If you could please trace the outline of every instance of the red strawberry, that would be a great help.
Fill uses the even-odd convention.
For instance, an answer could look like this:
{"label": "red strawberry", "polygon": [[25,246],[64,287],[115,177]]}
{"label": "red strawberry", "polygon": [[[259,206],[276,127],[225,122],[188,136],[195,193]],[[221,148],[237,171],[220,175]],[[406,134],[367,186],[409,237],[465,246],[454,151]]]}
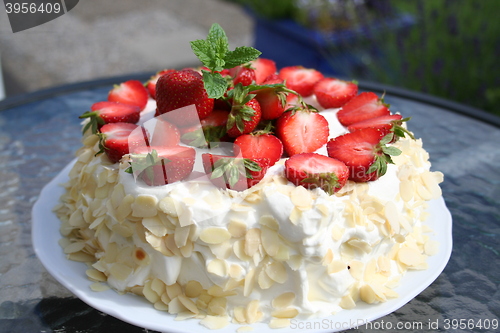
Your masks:
{"label": "red strawberry", "polygon": [[89,118],[89,121],[86,125],[83,130],[84,133],[90,128],[94,134],[98,132],[96,131],[104,125],[104,124],[121,122],[134,124],[138,122],[140,118],[140,108],[137,106],[115,102],[105,101],[94,103],[91,107],[91,111],[87,111],[79,117],[80,119]]}
{"label": "red strawberry", "polygon": [[314,93],[316,97],[319,104],[325,109],[330,108],[337,108],[342,106],[350,100],[355,97],[358,91],[358,87],[356,83],[340,80],[333,78],[324,78],[317,83],[314,88]]}
{"label": "red strawberry", "polygon": [[294,155],[285,162],[285,175],[289,181],[298,186],[303,186],[310,189],[319,187],[329,194],[336,192],[344,186],[348,178],[349,170],[347,166],[339,160],[315,153],[304,153]]}
{"label": "red strawberry", "polygon": [[142,110],[144,109],[148,101],[149,95],[147,90],[141,82],[137,80],[130,80],[115,86],[108,94],[108,101],[117,102],[138,106]]}
{"label": "red strawberry", "polygon": [[255,80],[256,84],[262,84],[270,75],[274,75],[277,71],[276,63],[272,60],[264,58],[257,58],[251,62],[251,68],[252,66],[255,70]]}
{"label": "red strawberry", "polygon": [[244,158],[248,158],[254,160],[258,158],[268,158],[270,162],[270,165],[274,165],[281,157],[283,153],[283,144],[276,136],[269,134],[261,134],[258,133],[254,134],[247,134],[239,136],[234,142],[235,146],[235,154]]}
{"label": "red strawberry", "polygon": [[265,80],[261,83],[265,85],[268,84],[280,84],[284,83],[284,80],[281,79],[278,74],[272,74],[265,78]]}
{"label": "red strawberry", "polygon": [[384,136],[383,132],[373,128],[365,128],[354,132],[345,134],[330,140],[327,144],[328,155],[345,163],[349,168],[349,179],[360,182],[376,180],[386,172],[388,163],[392,163],[391,155],[396,156],[402,152],[398,149],[390,146],[386,146],[393,138],[392,134]]}
{"label": "red strawberry", "polygon": [[279,72],[279,77],[285,81],[286,86],[290,89],[295,91],[304,97],[312,95],[315,84],[324,77],[322,73],[314,69],[306,68],[299,66],[290,66],[282,68]]}
{"label": "red strawberry", "polygon": [[189,147],[177,146],[166,147],[162,146],[151,146],[149,147],[142,147],[135,150],[134,154],[131,154],[130,167],[126,171],[134,174],[142,178],[149,186],[159,186],[173,183],[184,179],[190,175],[193,169],[196,153],[194,149]]}
{"label": "red strawberry", "polygon": [[147,89],[150,95],[153,99],[156,99],[156,84],[159,77],[170,72],[176,71],[173,69],[167,69],[159,72],[153,76],[147,81],[146,86]]}
{"label": "red strawberry", "polygon": [[200,121],[200,124],[185,128],[181,128],[181,141],[193,147],[203,148],[207,148],[211,142],[215,142],[226,141],[226,126],[229,114],[229,111],[219,110],[214,110],[208,117]]}
{"label": "red strawberry", "polygon": [[201,75],[194,70],[186,69],[187,70],[176,71],[168,73],[160,77],[157,82],[156,96],[158,113],[164,114],[180,108],[194,104],[196,106],[197,114],[186,114],[182,112],[175,112],[169,115],[169,121],[181,127],[197,124],[199,120],[207,117],[213,111],[214,100],[209,97],[204,87],[204,83]]}
{"label": "red strawberry", "polygon": [[215,186],[226,190],[226,188],[238,191],[243,191],[255,185],[261,181],[270,165],[269,159],[265,158],[249,159],[230,156],[216,155],[206,153],[202,154],[202,158],[204,169],[210,180]]}
{"label": "red strawberry", "polygon": [[250,85],[255,82],[256,78],[256,74],[254,69],[246,66],[237,66],[232,70],[233,76],[233,84],[236,85],[240,82],[243,86],[247,86]]}
{"label": "red strawberry", "polygon": [[383,99],[378,97],[374,92],[362,92],[343,106],[341,110],[337,113],[338,119],[342,125],[346,126],[372,118],[389,115],[390,113],[388,105],[384,103]]}
{"label": "red strawberry", "polygon": [[260,106],[257,100],[251,97],[253,95],[246,95],[242,98],[233,100],[232,108],[228,118],[227,127],[227,133],[229,136],[234,138],[240,135],[252,132],[257,126],[261,119],[262,114]]}
{"label": "red strawberry", "polygon": [[101,150],[98,153],[104,152],[108,157],[112,163],[116,163],[125,155],[132,151],[141,147],[146,146],[146,140],[143,128],[134,124],[126,123],[110,123],[101,127],[99,135],[100,139],[99,145]]}
{"label": "red strawberry", "polygon": [[284,113],[286,109],[287,103],[287,96],[290,94],[282,88],[277,87],[275,88],[269,88],[261,89],[255,92],[256,94],[255,98],[256,98],[260,105],[262,114],[262,120],[271,120],[276,119]]}
{"label": "red strawberry", "polygon": [[285,152],[290,156],[301,153],[308,153],[313,152],[320,148],[328,141],[329,129],[327,120],[319,113],[300,107],[286,112],[277,120],[276,127],[276,133],[283,143]]}
{"label": "red strawberry", "polygon": [[179,144],[180,140],[180,133],[178,128],[174,125],[162,119],[162,115],[155,118],[154,129],[149,131],[150,132],[149,145],[154,146],[175,146]]}

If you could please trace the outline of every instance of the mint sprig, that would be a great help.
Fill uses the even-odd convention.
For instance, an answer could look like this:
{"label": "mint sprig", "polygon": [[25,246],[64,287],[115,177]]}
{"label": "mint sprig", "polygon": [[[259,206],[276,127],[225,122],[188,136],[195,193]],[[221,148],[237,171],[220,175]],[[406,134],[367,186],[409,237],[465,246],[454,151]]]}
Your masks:
{"label": "mint sprig", "polygon": [[235,51],[230,51],[228,39],[225,32],[219,24],[213,23],[205,40],[195,40],[190,43],[193,51],[202,63],[208,70],[202,70],[204,85],[209,98],[221,98],[227,90],[228,86],[227,82],[220,73],[224,69],[229,69],[234,67],[254,60],[260,56],[261,52],[251,47],[244,46],[235,48]]}

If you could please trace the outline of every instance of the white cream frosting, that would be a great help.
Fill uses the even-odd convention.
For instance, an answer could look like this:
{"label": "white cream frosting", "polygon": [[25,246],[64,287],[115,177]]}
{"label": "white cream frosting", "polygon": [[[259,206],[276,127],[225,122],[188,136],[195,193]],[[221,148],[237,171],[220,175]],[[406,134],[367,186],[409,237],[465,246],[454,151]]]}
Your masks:
{"label": "white cream frosting", "polygon": [[[216,189],[201,171],[201,164],[196,165],[194,174],[186,181],[151,188],[124,171],[128,164],[125,158],[120,166],[109,164],[103,156],[94,157],[97,141],[91,136],[86,137],[70,176],[66,193],[56,211],[62,222],[61,231],[68,240],[64,245],[85,243],[81,250],[69,253],[70,259],[85,257],[93,264],[93,276],[102,276],[112,288],[122,292],[134,292],[144,295],[158,309],[175,313],[192,311],[193,315],[226,317],[243,324],[261,320],[272,322],[276,319],[319,317],[354,307],[356,301],[378,303],[397,296],[392,290],[406,270],[426,268],[424,247],[427,239],[422,233],[421,221],[425,219],[426,201],[440,196],[439,184],[443,175],[429,171],[428,157],[419,140],[402,139],[395,144],[403,153],[379,180],[362,184],[350,182],[336,194],[331,196],[319,189],[309,190],[291,185],[283,175],[283,160],[269,170],[261,183],[244,192]],[[347,130],[336,120],[336,110],[322,110],[330,125],[330,138],[343,134]],[[197,311],[176,290],[189,295],[194,280],[201,284],[204,296],[190,297]],[[288,293],[294,294],[285,314],[279,312],[273,301]],[[205,304],[210,299],[224,299],[224,311],[213,305]],[[147,123],[155,107],[151,101],[141,120]],[[254,300],[258,300],[257,310],[250,314]],[[324,147],[317,151],[326,154]]]}

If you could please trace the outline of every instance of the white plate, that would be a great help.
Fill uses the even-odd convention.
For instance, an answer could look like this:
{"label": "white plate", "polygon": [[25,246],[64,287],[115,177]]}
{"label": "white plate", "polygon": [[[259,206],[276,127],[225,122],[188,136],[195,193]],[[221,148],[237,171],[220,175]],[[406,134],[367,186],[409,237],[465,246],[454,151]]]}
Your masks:
{"label": "white plate", "polygon": [[[64,190],[60,185],[68,180],[68,173],[73,163],[69,163],[49,184],[44,187],[32,211],[32,239],[35,252],[42,263],[52,276],[84,302],[98,310],[124,321],[140,327],[163,332],[189,333],[198,332],[215,332],[200,325],[198,320],[175,321],[174,316],[167,313],[155,310],[147,300],[132,294],[121,295],[112,290],[101,292],[95,292],[90,289],[91,282],[87,279],[85,272],[87,268],[85,264],[67,260],[58,242],[61,237],[59,230],[60,221],[51,210],[57,203]],[[372,321],[384,316],[400,308],[424,290],[438,277],[445,267],[450,257],[452,248],[452,220],[443,198],[430,201],[430,217],[426,223],[434,230],[430,235],[431,239],[437,240],[440,244],[439,253],[428,258],[429,269],[421,271],[410,271],[402,278],[400,287],[394,289],[399,293],[399,297],[377,305],[370,305],[360,302],[356,308],[352,310],[341,311],[336,315],[325,318],[302,321],[292,321],[292,325],[287,329],[274,330],[269,328],[267,324],[253,324],[254,330],[260,333],[271,332],[287,333],[307,330],[309,332],[335,332],[362,325],[368,321]],[[234,333],[239,326],[232,324],[216,332]]]}

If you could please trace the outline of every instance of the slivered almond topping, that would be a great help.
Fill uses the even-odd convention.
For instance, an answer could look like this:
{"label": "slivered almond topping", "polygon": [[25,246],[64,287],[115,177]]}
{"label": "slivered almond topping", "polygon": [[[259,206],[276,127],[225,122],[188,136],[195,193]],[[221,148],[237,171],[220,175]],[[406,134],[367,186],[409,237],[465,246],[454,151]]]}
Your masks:
{"label": "slivered almond topping", "polygon": [[425,254],[429,255],[430,256],[437,254],[439,251],[439,242],[438,242],[434,240],[430,240],[425,243],[424,248]]}
{"label": "slivered almond topping", "polygon": [[185,296],[181,294],[177,296],[179,300],[186,309],[195,314],[199,314],[199,310],[196,305],[192,300]]}
{"label": "slivered almond topping", "polygon": [[273,329],[277,329],[289,327],[291,324],[291,323],[290,319],[278,318],[272,318],[269,323],[269,327]]}
{"label": "slivered almond topping", "polygon": [[232,237],[237,238],[244,237],[247,229],[247,226],[245,222],[237,220],[231,220],[228,225],[228,230]]}
{"label": "slivered almond topping", "polygon": [[95,292],[101,292],[106,291],[110,289],[109,285],[98,282],[96,282],[90,285],[90,289]]}
{"label": "slivered almond topping", "polygon": [[96,269],[88,269],[87,271],[86,269],[86,274],[89,278],[91,280],[97,282],[103,282],[107,280],[107,278],[105,274],[100,271],[99,271]]}
{"label": "slivered almond topping", "polygon": [[153,307],[157,310],[162,311],[166,311],[167,313],[168,309],[168,305],[162,302],[163,301],[159,301],[155,303],[154,302]]}
{"label": "slivered almond topping", "polygon": [[287,292],[277,296],[274,300],[273,298],[272,304],[273,308],[280,309],[286,308],[293,304],[295,300],[296,296],[294,292]]}
{"label": "slivered almond topping", "polygon": [[414,195],[414,191],[413,184],[411,181],[407,180],[402,180],[400,184],[400,189],[401,199],[402,197],[403,201],[408,202],[412,199]]}
{"label": "slivered almond topping", "polygon": [[277,318],[292,318],[296,317],[299,313],[299,312],[297,309],[293,308],[290,307],[290,308],[281,309],[273,311],[272,310],[271,316]]}
{"label": "slivered almond topping", "polygon": [[180,248],[186,245],[190,232],[190,226],[184,227],[177,226],[175,230],[174,236],[175,244]]}
{"label": "slivered almond topping", "polygon": [[70,244],[64,248],[64,253],[68,254],[73,253],[75,253],[81,251],[85,246],[85,242],[75,242]]}
{"label": "slivered almond topping", "polygon": [[187,282],[185,286],[185,293],[187,297],[194,298],[199,297],[203,290],[203,288],[200,282],[195,280],[191,280]]}
{"label": "slivered almond topping", "polygon": [[207,266],[207,270],[208,272],[216,275],[222,277],[224,277],[228,275],[228,266],[226,261],[224,260],[219,259],[215,259],[211,261],[210,261]]}
{"label": "slivered almond topping", "polygon": [[172,300],[178,296],[182,294],[182,290],[181,286],[177,283],[174,284],[166,286],[166,292],[170,299]]}
{"label": "slivered almond topping", "polygon": [[250,324],[257,322],[258,318],[258,314],[260,305],[258,300],[252,300],[247,306],[245,310],[245,314],[246,322]]}
{"label": "slivered almond topping", "polygon": [[154,235],[158,237],[162,237],[166,235],[168,231],[166,227],[160,219],[156,216],[152,217],[147,217],[142,219],[142,225],[150,232]]}
{"label": "slivered almond topping", "polygon": [[288,275],[286,268],[282,263],[275,261],[274,261],[265,268],[266,272],[269,277],[276,282],[281,284],[287,281]]}
{"label": "slivered almond topping", "polygon": [[328,274],[333,274],[341,271],[346,269],[347,267],[347,266],[343,261],[337,260],[333,260],[328,266]]}
{"label": "slivered almond topping", "polygon": [[372,288],[369,284],[364,284],[360,289],[360,299],[366,303],[370,304],[374,303],[377,299],[376,295]]}
{"label": "slivered almond topping", "polygon": [[244,296],[248,297],[251,293],[253,290],[256,278],[256,274],[255,269],[250,269],[247,274],[245,278],[244,285]]}
{"label": "slivered almond topping", "polygon": [[303,210],[307,210],[312,208],[313,200],[311,193],[307,189],[302,186],[297,186],[291,191],[290,196],[290,198],[292,202],[298,209]]}
{"label": "slivered almond topping", "polygon": [[168,307],[168,312],[171,314],[176,314],[184,312],[189,310],[182,304],[182,303],[179,298],[180,297],[175,297],[169,302]]}
{"label": "slivered almond topping", "polygon": [[145,298],[150,302],[154,304],[160,300],[160,296],[151,288],[152,281],[147,281],[145,284],[143,289],[142,292]]}
{"label": "slivered almond topping", "polygon": [[329,248],[326,253],[324,257],[323,256],[322,264],[325,265],[329,265],[333,260],[334,256],[333,251]]}
{"label": "slivered almond topping", "polygon": [[131,267],[124,264],[118,263],[114,263],[110,268],[110,275],[118,280],[123,281],[127,279],[133,272],[132,268]]}
{"label": "slivered almond topping", "polygon": [[160,200],[158,204],[158,208],[163,212],[168,215],[175,217],[177,217],[180,215],[179,210],[180,209],[173,198],[169,197],[165,197]]}
{"label": "slivered almond topping", "polygon": [[248,261],[252,258],[246,254],[245,251],[245,241],[243,240],[239,240],[233,243],[233,251],[234,253],[238,258],[239,259],[243,261]]}
{"label": "slivered almond topping", "polygon": [[391,201],[390,201],[386,203],[385,208],[385,214],[386,218],[390,225],[392,230],[392,234],[399,234],[400,232],[399,212],[395,204]]}
{"label": "slivered almond topping", "polygon": [[239,265],[236,264],[232,264],[229,269],[229,276],[234,279],[240,279],[242,276],[243,272],[243,268]]}
{"label": "slivered almond topping", "polygon": [[228,317],[224,317],[207,315],[205,318],[200,321],[200,324],[210,329],[221,329],[229,325],[229,322]]}
{"label": "slivered almond topping", "polygon": [[210,227],[201,231],[200,236],[199,238],[204,242],[208,244],[219,244],[227,241],[231,238],[231,234],[229,233],[227,229],[223,228],[214,227]]}
{"label": "slivered almond topping", "polygon": [[234,318],[237,322],[242,323],[246,323],[245,310],[245,308],[241,306],[238,306],[234,308],[233,313]]}
{"label": "slivered almond topping", "polygon": [[152,217],[157,215],[157,210],[156,206],[159,200],[154,196],[150,195],[138,195],[135,200],[132,204],[132,215],[136,217]]}
{"label": "slivered almond topping", "polygon": [[233,248],[230,242],[223,242],[225,243],[217,244],[211,244],[209,247],[213,254],[219,259],[227,259],[231,256],[233,249]]}
{"label": "slivered almond topping", "polygon": [[222,316],[226,315],[227,300],[223,297],[215,297],[208,303],[207,310],[207,314],[211,315]]}
{"label": "slivered almond topping", "polygon": [[165,304],[169,304],[171,300],[167,293],[165,292],[161,295],[160,300]]}
{"label": "slivered almond topping", "polygon": [[340,302],[339,305],[342,309],[352,309],[356,307],[356,304],[351,295],[346,295],[342,297]]}
{"label": "slivered almond topping", "polygon": [[151,285],[151,289],[159,295],[157,296],[161,296],[166,290],[166,285],[160,279],[156,278],[152,280]]}
{"label": "slivered almond topping", "polygon": [[287,262],[287,263],[292,270],[297,271],[302,265],[303,261],[303,257],[299,255],[292,255],[288,261]]}
{"label": "slivered almond topping", "polygon": [[212,285],[207,291],[208,295],[210,295],[216,297],[224,297],[233,296],[237,294],[236,292],[232,291],[224,291],[223,288],[217,285]]}
{"label": "slivered almond topping", "polygon": [[261,239],[263,247],[265,251],[268,255],[273,257],[277,255],[279,250],[280,241],[279,236],[277,232],[267,227],[263,226],[262,225],[261,232]]}
{"label": "slivered almond topping", "polygon": [[413,267],[419,266],[419,265],[423,263],[425,259],[424,259],[423,255],[416,250],[412,248],[406,247],[401,247],[398,252],[397,257],[398,260],[402,263],[408,266]]}
{"label": "slivered almond topping", "polygon": [[270,278],[265,271],[266,270],[262,270],[259,274],[257,280],[259,285],[261,289],[268,289],[276,282]]}
{"label": "slivered almond topping", "polygon": [[273,230],[278,231],[279,229],[279,222],[271,215],[262,215],[259,220],[259,224],[267,227]]}
{"label": "slivered almond topping", "polygon": [[257,251],[261,242],[261,230],[257,228],[253,228],[248,230],[245,236],[245,245],[244,249],[246,254],[249,256],[253,256]]}

